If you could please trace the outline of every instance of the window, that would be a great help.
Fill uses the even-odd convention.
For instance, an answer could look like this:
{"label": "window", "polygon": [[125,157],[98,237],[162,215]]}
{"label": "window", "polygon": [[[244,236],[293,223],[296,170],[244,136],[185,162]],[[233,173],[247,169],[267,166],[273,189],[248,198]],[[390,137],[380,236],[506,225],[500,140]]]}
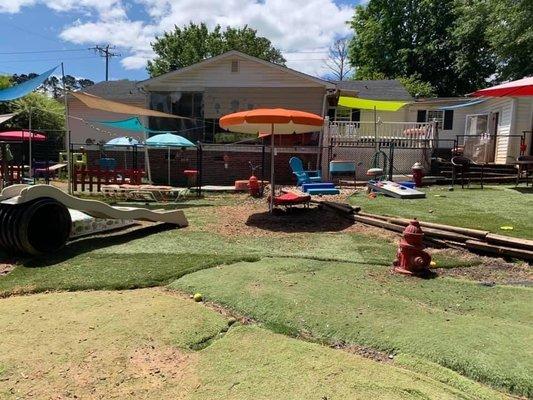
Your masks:
{"label": "window", "polygon": [[466,119],[466,123],[465,132],[466,135],[471,135],[475,136],[486,135],[488,134],[488,126],[489,114],[480,114],[478,115],[468,115]]}
{"label": "window", "polygon": [[444,111],[440,110],[428,110],[427,113],[427,122],[431,122],[435,121],[437,122],[439,127],[443,127],[444,119]]}
{"label": "window", "polygon": [[353,109],[342,107],[332,107],[328,109],[328,115],[331,122],[335,121],[352,122],[359,122],[360,120],[361,113],[359,109]]}
{"label": "window", "polygon": [[439,128],[443,130],[452,130],[453,128],[454,110],[417,110],[417,122],[421,123],[426,122],[432,122],[435,120],[438,124]]}
{"label": "window", "polygon": [[203,92],[152,92],[150,95],[150,103],[151,109],[175,115],[192,118],[193,119],[174,119],[168,118],[150,117],[149,122],[149,129],[163,131],[176,131],[183,136],[193,141],[203,139],[204,130],[203,113]]}
{"label": "window", "polygon": [[231,63],[231,73],[238,73],[239,71],[239,61],[237,60],[233,60]]}

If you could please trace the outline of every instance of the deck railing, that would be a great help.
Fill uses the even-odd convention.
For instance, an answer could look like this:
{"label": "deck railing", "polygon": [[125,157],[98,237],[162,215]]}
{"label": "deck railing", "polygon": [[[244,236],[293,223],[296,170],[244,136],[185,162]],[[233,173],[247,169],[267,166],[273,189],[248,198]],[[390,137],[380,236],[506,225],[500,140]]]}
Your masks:
{"label": "deck railing", "polygon": [[326,125],[328,137],[338,143],[347,142],[353,143],[356,142],[363,144],[389,143],[394,142],[395,146],[400,147],[416,148],[425,147],[433,147],[434,143],[438,138],[437,126],[435,122],[420,123],[416,122],[385,122],[379,121],[375,123],[370,121],[353,122],[343,121],[328,121]]}

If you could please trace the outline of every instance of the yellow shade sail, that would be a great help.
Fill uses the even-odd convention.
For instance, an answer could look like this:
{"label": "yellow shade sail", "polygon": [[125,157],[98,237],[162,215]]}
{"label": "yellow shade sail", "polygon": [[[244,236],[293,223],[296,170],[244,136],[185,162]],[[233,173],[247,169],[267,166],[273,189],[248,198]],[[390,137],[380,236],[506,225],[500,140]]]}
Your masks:
{"label": "yellow shade sail", "polygon": [[339,106],[356,109],[366,109],[380,111],[390,111],[392,112],[397,111],[411,102],[394,101],[390,101],[374,100],[352,97],[340,96],[338,103]]}

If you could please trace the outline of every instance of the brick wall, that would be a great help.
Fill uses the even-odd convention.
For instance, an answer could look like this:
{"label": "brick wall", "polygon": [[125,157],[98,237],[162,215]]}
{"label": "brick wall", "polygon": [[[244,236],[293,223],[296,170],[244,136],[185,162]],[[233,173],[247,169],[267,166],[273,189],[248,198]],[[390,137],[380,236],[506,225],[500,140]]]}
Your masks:
{"label": "brick wall", "polygon": [[[246,150],[240,150],[230,147],[223,149],[206,148],[203,152],[203,163],[202,176],[204,185],[233,185],[235,180],[248,179],[251,173],[249,162],[260,167],[262,158],[261,147],[252,150],[248,145]],[[294,156],[301,158],[306,168],[316,169],[317,154],[311,149],[301,150],[297,148],[279,148],[277,151],[275,169],[276,182],[280,184],[296,184],[289,165],[289,159]],[[170,184],[174,186],[184,186],[188,182],[182,172],[187,169],[196,169],[197,161],[197,153],[195,149],[189,150],[170,150]],[[168,165],[167,158],[167,149],[150,149],[149,154],[152,177],[154,184],[167,184]],[[116,159],[118,167],[123,168],[125,154],[128,168],[132,168],[133,152],[111,151],[106,151],[104,156]],[[100,157],[100,152],[92,150],[87,150],[89,166],[97,166],[97,161]],[[267,181],[270,176],[270,155],[267,147],[265,155],[264,174]],[[139,167],[144,168],[144,152],[139,151],[137,155]],[[256,176],[261,177],[261,167],[256,170]]]}

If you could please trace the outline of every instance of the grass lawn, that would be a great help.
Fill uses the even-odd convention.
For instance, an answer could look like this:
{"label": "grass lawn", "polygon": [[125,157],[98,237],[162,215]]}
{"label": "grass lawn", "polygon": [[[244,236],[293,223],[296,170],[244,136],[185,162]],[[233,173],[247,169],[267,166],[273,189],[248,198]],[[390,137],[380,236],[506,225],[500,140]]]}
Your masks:
{"label": "grass lawn", "polygon": [[[518,237],[533,239],[533,189],[526,189],[520,186],[518,191],[510,187],[486,187],[482,190],[478,188],[464,189],[456,187],[454,191],[450,191],[445,187],[434,186],[422,189],[427,193],[427,198],[421,199],[404,200],[381,196],[371,199],[361,194],[350,198],[351,203],[361,206],[363,211],[372,213],[410,218],[417,218],[423,221],[440,223],[476,229],[487,230],[493,233]],[[501,230],[501,226],[512,226],[514,230]]]}
{"label": "grass lawn", "polygon": [[[96,397],[104,392],[120,398],[310,398],[494,398],[495,392],[460,375],[518,394],[532,394],[532,356],[526,345],[531,339],[531,288],[503,286],[487,287],[463,279],[439,278],[424,281],[391,275],[389,271],[396,252],[397,237],[338,221],[313,209],[297,218],[290,216],[279,217],[270,225],[253,213],[264,212],[264,201],[252,201],[243,196],[223,195],[182,204],[191,225],[185,229],[150,228],[117,235],[82,240],[68,245],[58,256],[20,260],[13,271],[0,277],[0,281],[0,326],[8,326],[5,345],[14,348],[0,355],[0,397],[15,390],[17,396],[31,391],[38,397],[71,396],[79,386],[83,397]],[[227,335],[204,348],[206,340],[226,330],[227,320],[191,301],[152,288],[118,293],[104,291],[164,286],[172,282],[172,289],[202,292],[205,297],[260,321],[262,325],[232,328]],[[378,363],[336,350],[275,334],[312,338],[325,343],[353,343],[395,354],[394,363]],[[478,264],[479,259],[439,253],[435,258],[440,267],[463,267]],[[102,292],[41,294],[21,297],[12,295],[50,291],[77,291],[97,288]],[[28,357],[28,349],[38,348],[37,357]],[[46,382],[51,381],[51,392],[45,392]],[[24,354],[28,362],[17,362]],[[166,379],[159,379],[158,367]]]}
{"label": "grass lawn", "polygon": [[188,292],[201,292],[208,299],[263,322],[266,327],[278,332],[296,336],[301,333],[329,343],[351,343],[360,344],[391,353],[413,355],[436,363],[479,381],[522,395],[533,396],[533,353],[529,345],[533,336],[531,305],[533,301],[533,292],[530,288],[516,287],[486,287],[477,283],[446,278],[427,280],[415,280],[390,274],[388,267],[297,259],[272,258],[252,263],[244,262],[188,274],[170,286]]}
{"label": "grass lawn", "polygon": [[[464,378],[434,368],[434,375],[430,376],[404,369],[393,364],[382,364],[354,355],[279,335],[254,326],[233,326],[226,335],[222,334],[228,329],[228,321],[219,314],[199,305],[156,289],[122,292],[90,292],[43,294],[4,299],[0,300],[0,325],[4,328],[0,345],[0,397],[6,399],[29,398],[103,398],[137,399],[142,398],[211,399],[404,399],[408,398],[441,399],[497,399],[503,396]],[[217,338],[200,351],[192,351],[191,347],[212,337]]]}

